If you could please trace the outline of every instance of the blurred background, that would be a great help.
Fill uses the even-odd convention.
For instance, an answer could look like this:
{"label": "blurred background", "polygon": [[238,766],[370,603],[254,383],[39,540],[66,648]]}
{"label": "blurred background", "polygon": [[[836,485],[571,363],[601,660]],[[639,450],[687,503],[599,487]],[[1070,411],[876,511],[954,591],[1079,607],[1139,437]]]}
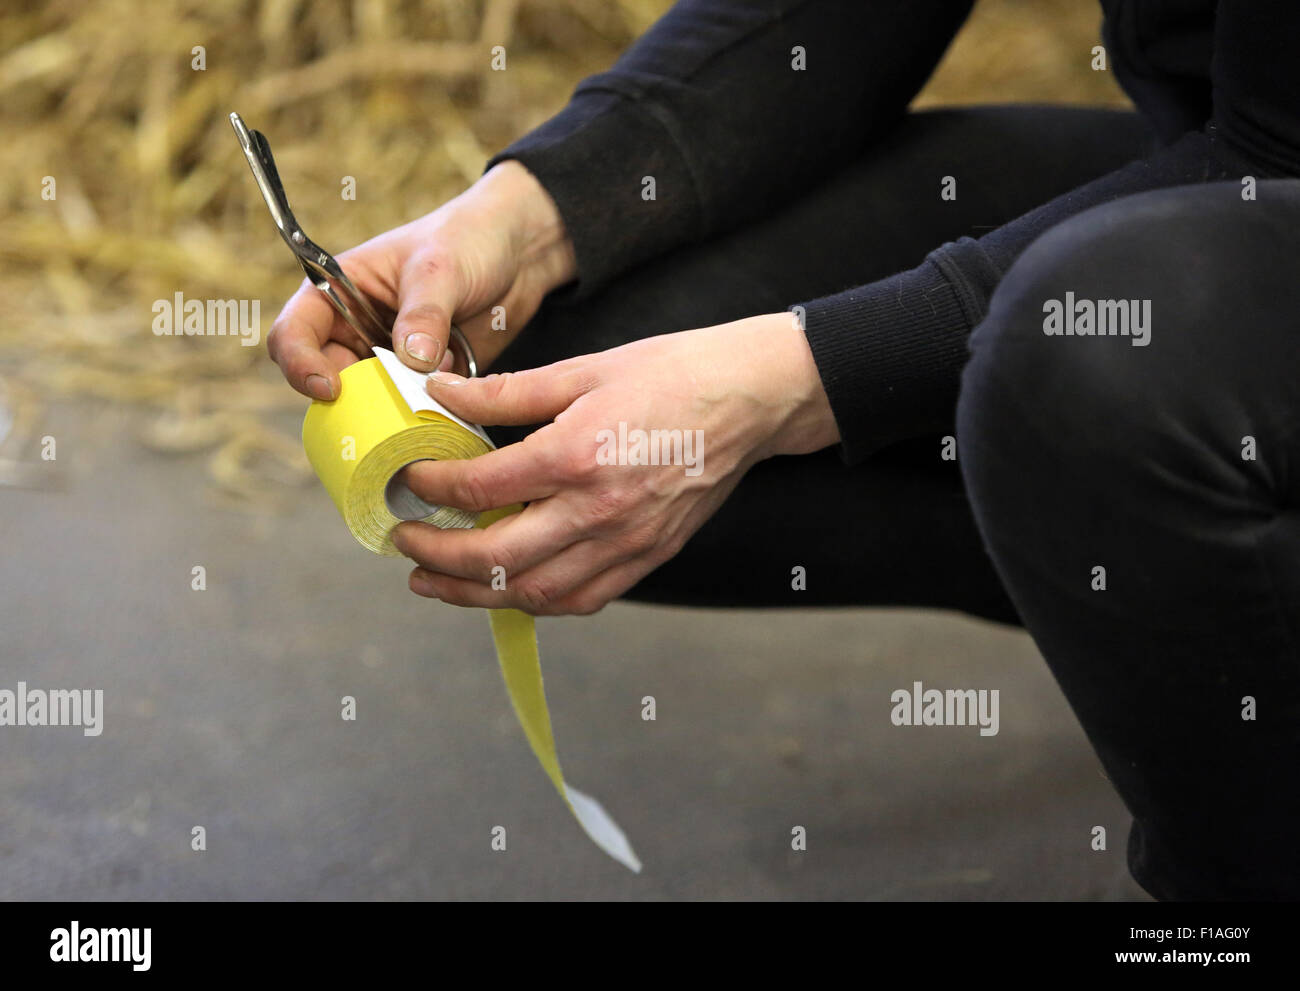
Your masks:
{"label": "blurred background", "polygon": [[[0,686],[104,688],[105,734],[92,740],[71,729],[0,728],[0,898],[426,898],[455,897],[1144,898],[1123,869],[1127,818],[1027,635],[948,614],[890,610],[741,614],[615,605],[592,619],[542,622],[542,651],[561,755],[572,782],[604,800],[648,865],[635,879],[587,845],[537,769],[508,708],[482,616],[413,598],[402,567],[357,548],[306,465],[297,436],[305,401],[281,382],[264,353],[230,338],[159,338],[150,331],[155,299],[258,298],[263,335],[301,275],[275,234],[226,118],[232,109],[269,137],[299,220],[334,253],[432,209],[476,180],[489,155],[560,108],[580,78],[606,67],[670,5],[666,0],[214,0],[162,3],[9,2],[0,16],[0,262],[0,539]],[[1127,105],[1110,75],[1088,67],[1101,16],[1092,0],[983,0],[916,105],[1027,101]],[[916,736],[887,723],[888,692],[911,681],[1002,688],[1002,734],[989,740],[955,727]],[[490,852],[488,829],[508,826],[509,852]],[[790,826],[808,827],[808,853],[790,851]],[[508,71],[489,72],[491,46],[507,46]],[[1109,851],[1089,849],[1092,826],[1109,828]],[[338,699],[357,697],[358,721],[340,721]],[[640,698],[656,695],[659,720],[641,721]],[[340,177],[356,177],[356,201],[340,200]],[[192,826],[208,830],[208,850],[191,850]],[[191,588],[193,567],[206,568],[207,589]]]}

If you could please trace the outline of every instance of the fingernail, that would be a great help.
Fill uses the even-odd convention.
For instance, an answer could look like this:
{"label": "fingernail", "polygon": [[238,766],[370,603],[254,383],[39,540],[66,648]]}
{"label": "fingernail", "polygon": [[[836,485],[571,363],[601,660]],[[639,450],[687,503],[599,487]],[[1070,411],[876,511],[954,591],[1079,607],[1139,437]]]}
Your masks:
{"label": "fingernail", "polygon": [[407,354],[416,359],[427,362],[432,362],[437,354],[438,348],[436,340],[430,335],[423,333],[412,333],[405,338],[403,346]]}
{"label": "fingernail", "polygon": [[451,372],[441,371],[436,371],[431,373],[427,376],[428,380],[439,385],[446,385],[450,386],[463,384],[467,380],[462,376]]}
{"label": "fingernail", "polygon": [[306,388],[313,397],[325,401],[332,401],[334,397],[333,386],[325,376],[318,374],[310,374],[305,381]]}
{"label": "fingernail", "polygon": [[[404,545],[404,530],[402,524],[399,523],[391,532],[391,538],[395,549],[403,556],[409,556]],[[405,468],[398,474],[401,475]]]}
{"label": "fingernail", "polygon": [[432,584],[423,572],[416,571],[412,576],[410,580],[411,587],[416,593],[426,597],[438,599],[438,597]]}

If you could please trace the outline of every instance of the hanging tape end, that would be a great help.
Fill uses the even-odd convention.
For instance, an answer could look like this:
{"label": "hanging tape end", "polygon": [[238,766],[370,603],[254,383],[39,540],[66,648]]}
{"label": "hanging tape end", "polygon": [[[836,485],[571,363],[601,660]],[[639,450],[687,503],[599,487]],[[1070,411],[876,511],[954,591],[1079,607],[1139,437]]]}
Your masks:
{"label": "hanging tape end", "polygon": [[580,824],[594,843],[610,856],[636,874],[641,874],[642,865],[622,830],[596,800],[566,783],[565,789],[569,804]]}

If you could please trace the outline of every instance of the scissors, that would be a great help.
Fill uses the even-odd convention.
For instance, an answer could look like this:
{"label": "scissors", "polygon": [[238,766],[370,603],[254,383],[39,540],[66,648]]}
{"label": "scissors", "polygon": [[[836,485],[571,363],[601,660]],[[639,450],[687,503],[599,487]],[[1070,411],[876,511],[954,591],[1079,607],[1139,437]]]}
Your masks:
{"label": "scissors", "polygon": [[[232,111],[229,117],[252,172],[281,237],[291,249],[309,281],[328,299],[354,332],[353,348],[362,354],[372,354],[375,347],[392,348],[392,319],[382,319],[368,297],[359,291],[343,271],[335,258],[308,238],[294,218],[276,168],[268,141],[261,132],[248,129],[240,116]],[[453,323],[450,328],[452,339],[463,358],[469,377],[477,375],[477,364],[472,348],[462,331]]]}

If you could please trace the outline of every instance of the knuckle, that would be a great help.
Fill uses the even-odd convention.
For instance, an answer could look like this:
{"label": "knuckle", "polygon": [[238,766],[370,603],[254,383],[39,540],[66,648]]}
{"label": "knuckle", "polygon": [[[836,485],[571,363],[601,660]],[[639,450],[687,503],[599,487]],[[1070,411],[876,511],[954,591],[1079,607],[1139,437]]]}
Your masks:
{"label": "knuckle", "polygon": [[508,582],[510,576],[516,572],[518,561],[515,552],[503,543],[492,543],[482,548],[479,552],[475,570],[487,576],[489,581],[496,569],[501,568]]}
{"label": "knuckle", "polygon": [[[354,282],[369,280],[371,276],[370,253],[365,250],[367,244],[361,244],[352,247],[336,255],[336,260]],[[310,284],[312,279],[305,280]]]}
{"label": "knuckle", "polygon": [[554,597],[553,591],[545,580],[535,577],[526,577],[519,582],[516,589],[517,595],[525,607],[525,611],[536,614],[545,612],[552,606]]}
{"label": "knuckle", "polygon": [[599,612],[608,604],[608,600],[603,596],[586,593],[578,593],[569,599],[567,612],[572,615],[589,616]]}
{"label": "knuckle", "polygon": [[561,375],[565,391],[580,396],[590,393],[602,384],[601,365],[601,357],[598,353],[591,355],[580,355],[563,361],[552,367]]}
{"label": "knuckle", "polygon": [[588,449],[581,445],[567,445],[555,450],[555,471],[564,479],[575,482],[580,482],[592,478],[598,466],[594,449]]}
{"label": "knuckle", "polygon": [[688,539],[685,534],[675,534],[666,541],[664,548],[664,555],[665,559],[674,557],[684,549]]}
{"label": "knuckle", "polygon": [[[372,240],[352,247],[336,255],[336,260],[356,286],[364,292],[370,293],[381,280],[377,279],[376,264],[382,256],[373,250],[374,238]],[[312,285],[314,280],[306,279],[305,284]]]}
{"label": "knuckle", "polygon": [[450,605],[469,608],[474,606],[475,604],[459,585],[454,585],[446,583],[438,589],[438,600]]}
{"label": "knuckle", "polygon": [[500,400],[513,388],[515,380],[512,372],[491,373],[479,380],[479,386],[483,394],[482,398],[490,402]]}
{"label": "knuckle", "polygon": [[471,511],[482,511],[492,508],[487,485],[481,474],[473,470],[469,470],[462,474],[452,487],[452,494],[456,508]]}
{"label": "knuckle", "polygon": [[590,522],[599,527],[611,526],[619,522],[624,516],[631,505],[632,495],[629,490],[615,487],[605,487],[592,492],[588,497],[585,515]]}
{"label": "knuckle", "polygon": [[295,348],[281,351],[279,363],[283,370],[290,379],[300,378],[304,376],[315,367],[310,355],[302,349]]}
{"label": "knuckle", "polygon": [[602,383],[599,368],[594,365],[581,365],[573,375],[572,387],[574,394],[584,396],[598,388]]}
{"label": "knuckle", "polygon": [[282,312],[273,322],[266,337],[266,344],[268,356],[272,361],[280,361],[279,354],[283,338],[286,332],[287,319]]}
{"label": "knuckle", "polygon": [[630,528],[619,535],[614,541],[617,551],[626,556],[641,556],[656,546],[658,535],[655,529],[643,525]]}
{"label": "knuckle", "polygon": [[439,324],[449,322],[449,316],[443,307],[431,301],[420,301],[409,306],[402,313],[403,322],[417,322],[423,324]]}

